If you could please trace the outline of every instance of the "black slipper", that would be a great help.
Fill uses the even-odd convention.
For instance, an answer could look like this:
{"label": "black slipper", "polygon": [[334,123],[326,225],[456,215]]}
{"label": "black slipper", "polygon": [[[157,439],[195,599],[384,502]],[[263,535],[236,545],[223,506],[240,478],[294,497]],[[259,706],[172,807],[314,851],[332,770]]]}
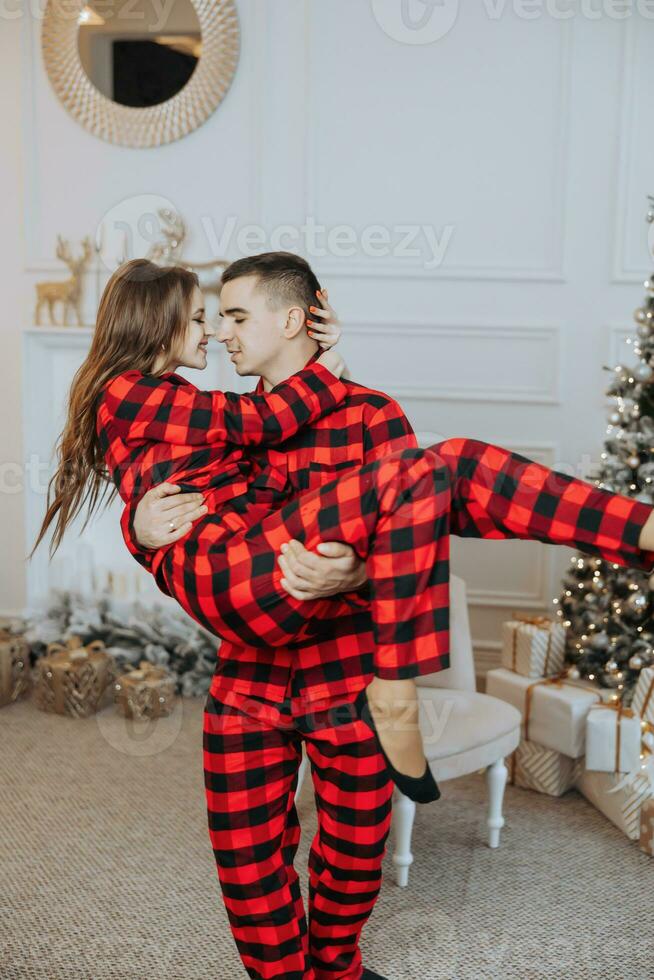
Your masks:
{"label": "black slipper", "polygon": [[418,778],[399,772],[391,763],[382,746],[370,709],[365,688],[359,692],[354,702],[357,716],[367,724],[375,736],[378,747],[385,760],[387,768],[393,781],[404,795],[415,802],[426,803],[440,799],[441,793],[427,762],[424,774]]}

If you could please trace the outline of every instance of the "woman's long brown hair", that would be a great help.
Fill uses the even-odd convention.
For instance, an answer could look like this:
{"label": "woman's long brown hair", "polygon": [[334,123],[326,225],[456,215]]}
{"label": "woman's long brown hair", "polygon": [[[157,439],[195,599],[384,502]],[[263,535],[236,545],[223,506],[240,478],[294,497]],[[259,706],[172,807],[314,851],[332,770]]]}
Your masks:
{"label": "woman's long brown hair", "polygon": [[75,374],[69,393],[66,423],[56,446],[57,468],[48,485],[45,518],[29,558],[33,555],[52,522],[57,518],[50,546],[50,559],[54,555],[68,526],[88,502],[88,511],[82,529],[86,527],[97,505],[104,500],[109,486],[114,487],[105,505],[112,501],[117,491],[110,478],[96,431],[96,403],[108,381],[128,370],[137,370],[147,374],[152,373],[163,346],[169,353],[181,348],[188,327],[193,292],[198,283],[197,275],[177,266],[160,267],[144,259],[135,259],[120,266],[109,280],[101,298],[91,347],[85,360]]}

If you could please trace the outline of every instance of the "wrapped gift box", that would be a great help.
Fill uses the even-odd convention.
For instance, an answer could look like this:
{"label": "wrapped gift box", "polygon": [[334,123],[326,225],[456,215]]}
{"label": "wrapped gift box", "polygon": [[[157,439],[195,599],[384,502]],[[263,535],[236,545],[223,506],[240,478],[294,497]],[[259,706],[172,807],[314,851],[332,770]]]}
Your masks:
{"label": "wrapped gift box", "polygon": [[592,690],[598,695],[598,699],[602,702],[609,703],[615,703],[616,697],[616,691],[611,688],[604,688],[600,687],[594,682],[582,677],[576,678],[569,676],[565,676],[565,682],[566,686],[574,687],[578,687],[583,690]]}
{"label": "wrapped gift box", "polygon": [[646,801],[650,800],[654,794],[654,783],[648,774],[642,771],[627,777],[620,774],[586,770],[580,773],[575,785],[577,789],[630,839],[638,840],[640,836],[640,825],[641,809]]}
{"label": "wrapped gift box", "polygon": [[641,809],[640,816],[640,828],[639,845],[642,851],[654,857],[654,798],[645,801]]}
{"label": "wrapped gift box", "polygon": [[541,793],[558,797],[573,787],[583,765],[583,759],[573,759],[537,743],[522,739],[508,760],[509,770],[509,781],[514,785]]}
{"label": "wrapped gift box", "polygon": [[631,705],[632,709],[643,719],[654,725],[654,667],[645,667],[640,670]]}
{"label": "wrapped gift box", "polygon": [[566,631],[563,625],[546,617],[524,617],[514,614],[514,618],[502,624],[502,647],[501,660],[502,666],[523,676],[534,678],[549,676],[560,672],[564,664]]}
{"label": "wrapped gift box", "polygon": [[31,681],[29,651],[29,646],[22,636],[17,635],[4,628],[0,627],[0,706],[8,704],[15,701],[31,689]]}
{"label": "wrapped gift box", "polygon": [[170,714],[175,702],[175,678],[169,671],[146,660],[141,660],[138,667],[121,675],[116,679],[114,687],[115,703],[119,712],[125,716],[139,719],[160,717]]}
{"label": "wrapped gift box", "polygon": [[599,692],[591,682],[570,684],[563,679],[548,678],[535,681],[504,668],[495,668],[486,673],[486,693],[512,704],[521,712],[523,719],[523,736],[526,740],[534,742],[574,759],[580,758],[585,752],[586,717],[591,706],[601,700]]}
{"label": "wrapped gift box", "polygon": [[37,662],[37,676],[35,686],[35,701],[39,709],[77,717],[87,717],[97,711],[102,695],[115,676],[115,659],[106,651],[103,641],[97,640],[83,646],[78,636],[68,638],[65,645],[58,643],[48,643],[46,654]]}
{"label": "wrapped gift box", "polygon": [[586,723],[586,769],[597,771],[623,773],[630,772],[639,766],[641,749],[641,718],[631,709],[625,708],[618,704],[595,704],[589,710]]}

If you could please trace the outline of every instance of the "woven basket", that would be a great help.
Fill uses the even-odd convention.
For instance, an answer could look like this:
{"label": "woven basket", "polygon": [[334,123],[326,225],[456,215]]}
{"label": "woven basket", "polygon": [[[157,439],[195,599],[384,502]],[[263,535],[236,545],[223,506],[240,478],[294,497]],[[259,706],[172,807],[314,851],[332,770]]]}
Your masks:
{"label": "woven basket", "polygon": [[75,636],[68,639],[65,644],[57,643],[48,644],[46,653],[38,662],[35,689],[35,701],[39,709],[77,717],[87,717],[96,712],[103,694],[116,675],[115,659],[106,651],[103,641],[97,640],[83,646],[80,637]]}
{"label": "woven basket", "polygon": [[20,636],[15,635],[0,626],[0,707],[17,700],[31,689],[32,684],[29,655],[29,644]]}
{"label": "woven basket", "polygon": [[116,680],[114,687],[114,697],[117,711],[125,716],[138,719],[153,718],[169,715],[175,704],[175,678],[164,668],[153,664],[146,660],[141,660],[138,668],[120,675]]}

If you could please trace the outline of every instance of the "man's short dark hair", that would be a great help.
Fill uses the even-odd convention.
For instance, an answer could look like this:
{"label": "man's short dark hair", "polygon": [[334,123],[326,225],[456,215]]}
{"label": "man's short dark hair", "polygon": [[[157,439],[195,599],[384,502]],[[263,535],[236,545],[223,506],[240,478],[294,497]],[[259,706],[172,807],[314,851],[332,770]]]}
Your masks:
{"label": "man's short dark hair", "polygon": [[286,305],[290,306],[295,305],[302,307],[309,316],[309,306],[317,304],[316,291],[320,289],[320,284],[308,262],[300,256],[290,252],[276,251],[248,257],[234,261],[224,270],[221,280],[221,284],[247,276],[255,276],[266,297],[269,308],[275,310]]}

